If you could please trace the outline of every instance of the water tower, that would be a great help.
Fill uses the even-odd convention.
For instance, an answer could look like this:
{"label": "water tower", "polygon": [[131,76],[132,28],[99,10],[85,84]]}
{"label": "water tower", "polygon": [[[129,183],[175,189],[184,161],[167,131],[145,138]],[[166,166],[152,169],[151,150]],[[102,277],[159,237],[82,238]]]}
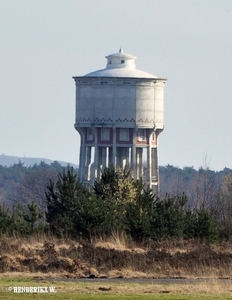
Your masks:
{"label": "water tower", "polygon": [[107,62],[106,68],[92,72],[84,76],[74,77],[76,85],[76,113],[75,128],[79,133],[81,138],[79,168],[79,177],[82,182],[92,184],[95,178],[100,175],[101,169],[112,164],[116,167],[132,169],[136,178],[142,177],[144,181],[153,189],[154,193],[158,193],[159,181],[157,146],[158,137],[164,128],[163,115],[164,87],[166,80],[145,72],[136,69],[135,64],[136,56],[124,53],[121,48],[118,53],[113,54],[106,56]]}

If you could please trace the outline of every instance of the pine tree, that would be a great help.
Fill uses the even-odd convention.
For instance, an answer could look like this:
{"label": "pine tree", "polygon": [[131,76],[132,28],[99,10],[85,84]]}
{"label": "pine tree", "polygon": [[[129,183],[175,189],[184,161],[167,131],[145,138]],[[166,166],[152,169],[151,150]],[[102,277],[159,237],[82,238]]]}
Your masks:
{"label": "pine tree", "polygon": [[35,231],[36,223],[43,217],[43,213],[38,211],[38,209],[37,205],[33,200],[31,203],[27,205],[27,211],[24,211],[23,214],[23,218],[26,223],[27,223],[28,233],[34,233]]}

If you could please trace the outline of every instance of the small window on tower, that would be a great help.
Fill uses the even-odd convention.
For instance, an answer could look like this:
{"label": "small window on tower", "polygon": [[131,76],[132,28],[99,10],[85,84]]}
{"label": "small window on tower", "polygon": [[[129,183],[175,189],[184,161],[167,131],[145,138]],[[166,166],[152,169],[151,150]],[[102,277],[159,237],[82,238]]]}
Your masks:
{"label": "small window on tower", "polygon": [[109,141],[110,139],[110,129],[108,128],[102,128],[101,131],[101,140],[104,141]]}
{"label": "small window on tower", "polygon": [[93,140],[93,129],[92,128],[88,128],[87,131],[87,139],[88,141]]}
{"label": "small window on tower", "polygon": [[125,62],[125,60],[121,60],[121,63],[124,64]]}
{"label": "small window on tower", "polygon": [[109,64],[111,64],[111,60],[110,59]]}
{"label": "small window on tower", "polygon": [[120,131],[120,141],[129,141],[129,129],[125,128],[121,128]]}
{"label": "small window on tower", "polygon": [[146,129],[138,129],[138,141],[146,141]]}

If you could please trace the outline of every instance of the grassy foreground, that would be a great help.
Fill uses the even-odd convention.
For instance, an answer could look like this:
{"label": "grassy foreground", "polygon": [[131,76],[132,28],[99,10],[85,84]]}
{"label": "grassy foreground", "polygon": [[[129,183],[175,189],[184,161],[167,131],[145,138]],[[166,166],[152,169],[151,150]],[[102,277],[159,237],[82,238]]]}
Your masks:
{"label": "grassy foreground", "polygon": [[[223,300],[228,299],[232,299],[232,287],[228,284],[214,280],[202,282],[195,284],[172,284],[130,283],[113,283],[85,282],[87,283],[79,282],[51,281],[47,278],[38,280],[36,277],[24,277],[23,275],[19,276],[16,274],[1,274],[0,281],[0,300],[7,299],[11,300],[18,299],[31,299],[35,300],[44,299],[81,299],[85,300],[96,299],[109,299],[113,300],[120,299],[158,299],[169,300],[208,299]],[[33,288],[40,288],[40,293],[35,293],[17,292],[22,287]],[[52,291],[48,289],[52,287]],[[46,291],[47,288],[47,292],[41,292]]]}

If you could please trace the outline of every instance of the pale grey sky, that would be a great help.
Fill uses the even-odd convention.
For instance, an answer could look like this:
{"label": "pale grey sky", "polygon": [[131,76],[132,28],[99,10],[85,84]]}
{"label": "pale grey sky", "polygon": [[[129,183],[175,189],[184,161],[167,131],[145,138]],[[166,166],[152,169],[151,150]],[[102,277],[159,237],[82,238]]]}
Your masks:
{"label": "pale grey sky", "polygon": [[104,0],[0,0],[0,154],[19,156],[47,158],[77,163],[79,159],[79,136],[73,125],[75,118],[75,86],[72,76],[81,76],[92,71],[104,68],[106,64],[105,56],[117,52],[122,45],[124,52],[137,56],[136,65],[139,69],[168,79],[165,89],[165,130],[159,137],[159,165],[171,164],[178,167],[191,166],[197,168],[203,165],[206,157],[207,164],[211,169],[220,170],[227,166],[232,169],[232,0],[226,0]]}

